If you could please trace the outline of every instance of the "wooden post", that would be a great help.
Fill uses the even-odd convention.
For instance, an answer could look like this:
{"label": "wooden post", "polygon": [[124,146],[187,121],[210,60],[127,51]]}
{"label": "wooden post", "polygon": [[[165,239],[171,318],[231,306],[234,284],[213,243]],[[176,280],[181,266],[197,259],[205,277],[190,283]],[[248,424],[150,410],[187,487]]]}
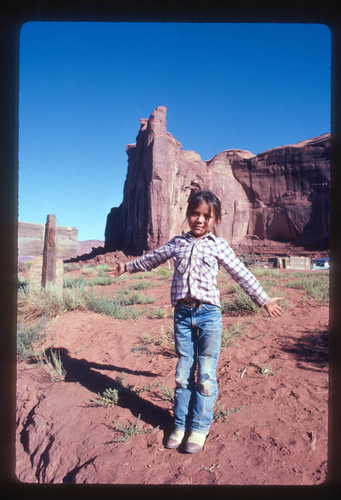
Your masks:
{"label": "wooden post", "polygon": [[42,279],[41,283],[44,288],[47,282],[56,283],[56,215],[48,215],[46,224],[45,229],[45,235],[43,256]]}

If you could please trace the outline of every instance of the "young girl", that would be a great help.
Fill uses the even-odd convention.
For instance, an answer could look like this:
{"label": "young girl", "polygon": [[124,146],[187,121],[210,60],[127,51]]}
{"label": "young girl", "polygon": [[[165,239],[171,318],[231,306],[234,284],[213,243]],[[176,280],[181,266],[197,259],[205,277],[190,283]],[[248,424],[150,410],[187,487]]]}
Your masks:
{"label": "young girl", "polygon": [[166,444],[166,448],[178,448],[184,438],[186,429],[190,431],[184,450],[191,454],[202,450],[213,418],[213,410],[218,394],[216,372],[220,348],[222,324],[220,309],[219,291],[216,287],[216,277],[220,266],[224,267],[259,307],[264,306],[271,318],[281,315],[281,309],[277,304],[279,297],[270,299],[257,280],[236,256],[225,240],[211,233],[212,226],[221,220],[221,205],[219,200],[211,191],[203,191],[195,194],[189,200],[186,216],[190,230],[187,234],[177,236],[161,247],[143,256],[125,264],[119,263],[116,270],[109,270],[109,276],[116,277],[127,271],[131,273],[151,270],[172,257],[174,261],[174,271],[171,289],[171,302],[174,307],[174,327],[175,347],[178,358],[175,377],[174,410],[174,429]]}

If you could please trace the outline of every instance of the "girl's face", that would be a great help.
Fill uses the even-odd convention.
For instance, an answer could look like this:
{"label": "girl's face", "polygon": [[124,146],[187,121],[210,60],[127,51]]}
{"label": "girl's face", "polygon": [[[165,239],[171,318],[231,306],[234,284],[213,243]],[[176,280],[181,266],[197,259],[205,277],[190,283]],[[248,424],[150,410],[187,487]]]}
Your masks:
{"label": "girl's face", "polygon": [[210,231],[216,220],[215,217],[214,208],[211,208],[211,214],[208,206],[206,202],[203,202],[195,208],[191,214],[188,219],[191,234],[196,238],[201,238]]}

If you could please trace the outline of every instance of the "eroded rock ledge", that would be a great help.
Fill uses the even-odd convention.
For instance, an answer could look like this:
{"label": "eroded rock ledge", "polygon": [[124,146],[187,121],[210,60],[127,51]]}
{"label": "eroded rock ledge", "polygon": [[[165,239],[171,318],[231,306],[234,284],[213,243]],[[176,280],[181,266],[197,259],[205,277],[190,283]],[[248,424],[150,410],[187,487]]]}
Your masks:
{"label": "eroded rock ledge", "polygon": [[245,236],[254,235],[261,239],[298,243],[302,246],[311,245],[328,248],[329,232],[330,152],[330,134],[326,134],[291,145],[275,148],[256,155],[248,151],[233,149],[221,152],[208,161],[203,161],[195,151],[183,151],[180,143],[166,129],[166,107],[160,106],[155,109],[148,119],[142,119],[136,143],[127,146],[128,170],[124,188],[124,197],[121,206],[112,209],[107,218],[105,237],[105,251],[121,250],[132,255],[139,255],[144,251],[158,247],[186,228],[184,221],[188,198],[193,191],[210,188],[222,201],[222,221],[216,233],[233,244],[242,241]]}

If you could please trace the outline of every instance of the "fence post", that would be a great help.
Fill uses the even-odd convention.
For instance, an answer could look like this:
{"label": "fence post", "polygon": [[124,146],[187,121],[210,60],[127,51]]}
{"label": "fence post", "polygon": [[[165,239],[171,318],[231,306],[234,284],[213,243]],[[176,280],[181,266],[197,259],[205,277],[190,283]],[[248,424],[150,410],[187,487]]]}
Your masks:
{"label": "fence post", "polygon": [[41,284],[44,288],[47,282],[56,283],[56,215],[48,215],[45,230],[44,248],[43,255],[42,280]]}

